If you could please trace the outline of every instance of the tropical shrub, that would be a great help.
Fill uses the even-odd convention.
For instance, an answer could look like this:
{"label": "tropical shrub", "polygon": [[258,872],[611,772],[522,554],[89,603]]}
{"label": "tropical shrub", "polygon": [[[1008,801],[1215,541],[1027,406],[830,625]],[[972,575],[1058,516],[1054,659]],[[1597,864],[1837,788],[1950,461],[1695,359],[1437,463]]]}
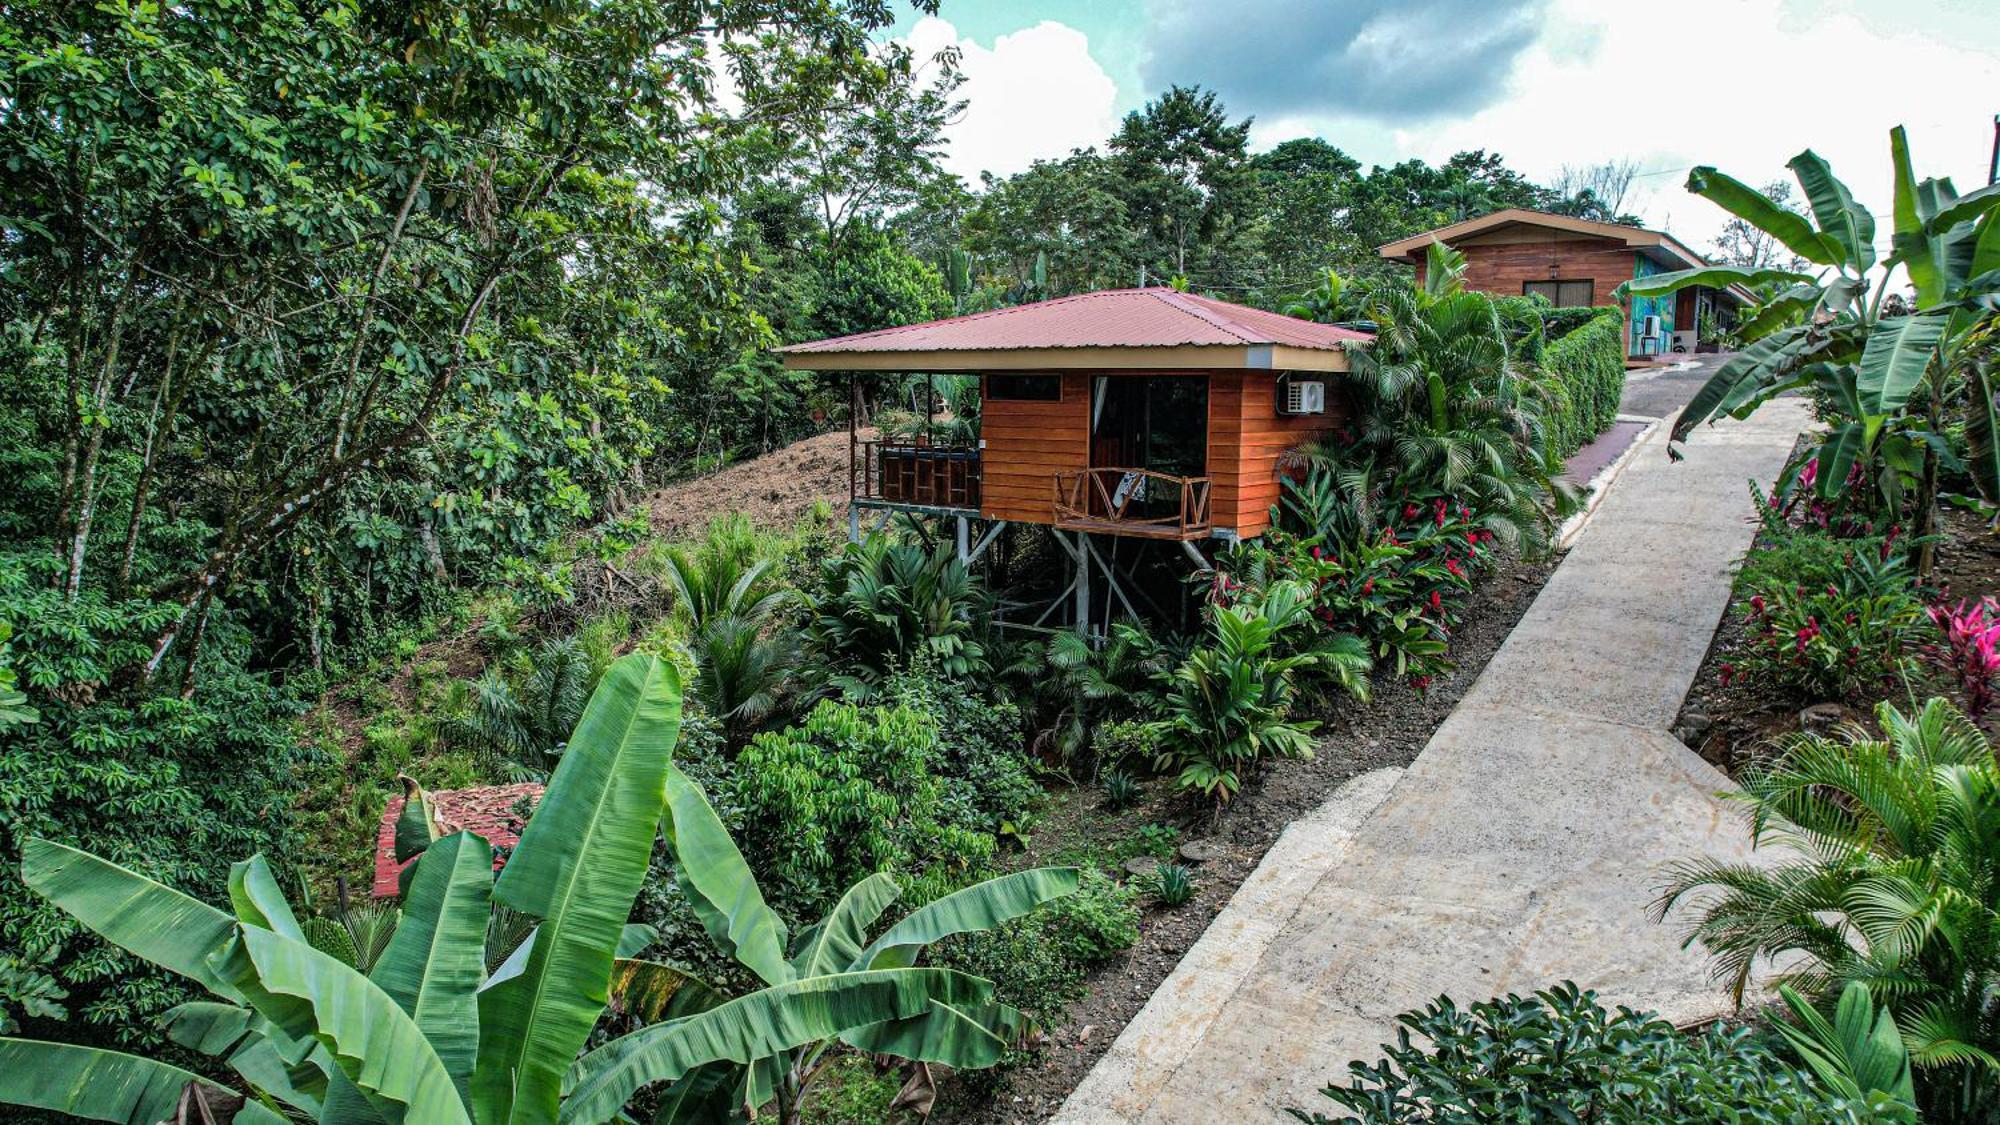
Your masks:
{"label": "tropical shrub", "polygon": [[936,675],[931,658],[920,656],[912,667],[896,671],[883,683],[883,703],[927,716],[936,733],[936,769],[949,791],[945,799],[953,809],[951,820],[1001,836],[1024,830],[1044,795],[1022,746],[1021,710],[1012,701],[991,699],[974,680]]}
{"label": "tropical shrub", "polygon": [[877,535],[849,545],[823,563],[819,587],[809,594],[805,636],[816,663],[812,674],[828,690],[836,690],[858,699],[870,699],[893,669],[909,666],[921,654],[932,658],[938,676],[979,679],[992,673],[988,647],[992,608],[990,596],[947,547],[932,551]]}
{"label": "tropical shrub", "polygon": [[1932,699],[1910,715],[1884,703],[1874,711],[1881,738],[1850,727],[1834,738],[1802,734],[1781,739],[1777,758],[1738,779],[1751,813],[1751,838],[1783,858],[1755,864],[1702,861],[1680,864],[1658,908],[1663,915],[1682,903],[1692,909],[1688,938],[1710,950],[1717,975],[1740,1000],[1757,965],[1776,965],[1780,981],[1824,1002],[1850,982],[1860,982],[1892,1009],[1914,1063],[1919,1103],[1927,1118],[1940,1121],[1980,1121],[2000,1106],[2000,1006],[2000,902],[1992,892],[2000,859],[2000,767],[1984,734],[1944,700]]}
{"label": "tropical shrub", "polygon": [[1091,867],[1082,873],[1076,892],[1051,904],[1043,913],[1048,939],[1069,959],[1080,965],[1093,965],[1125,951],[1137,941],[1139,913],[1132,890],[1120,886],[1100,870]]}
{"label": "tropical shrub", "polygon": [[1539,419],[1551,452],[1558,459],[1566,458],[1608,428],[1615,419],[1625,383],[1625,345],[1623,316],[1618,309],[1593,310],[1591,317],[1550,343],[1539,358],[1536,379],[1548,393],[1549,408],[1542,411]]}
{"label": "tropical shrub", "polygon": [[[1542,432],[1542,405],[1535,382],[1516,371],[1507,319],[1495,298],[1462,288],[1463,257],[1433,242],[1421,286],[1379,286],[1371,290],[1371,315],[1379,323],[1375,343],[1352,354],[1348,384],[1357,409],[1353,432],[1303,449],[1303,460],[1331,471],[1342,486],[1336,495],[1352,506],[1381,510],[1385,497],[1461,496],[1480,523],[1506,543],[1530,549],[1545,546],[1558,518],[1574,508],[1574,491],[1560,482],[1561,460],[1550,453]],[[1367,532],[1367,512],[1358,512],[1351,520]]]}
{"label": "tropical shrub", "polygon": [[[1783,392],[1811,387],[1829,425],[1808,455],[1819,464],[1815,489],[1821,498],[1849,503],[1880,529],[1900,522],[1912,528],[1919,576],[1929,574],[1942,471],[1958,457],[1951,433],[1962,429],[1965,470],[1988,503],[2000,501],[2000,427],[1987,365],[1980,361],[2000,276],[2000,194],[1989,187],[1960,196],[1949,179],[1915,179],[1904,130],[1890,130],[1893,248],[1884,258],[1876,252],[1877,222],[1819,156],[1807,149],[1788,163],[1812,209],[1809,219],[1709,166],[1696,167],[1686,186],[1773,239],[1805,265],[1799,269],[1716,266],[1656,275],[1620,285],[1619,294],[1655,298],[1689,286],[1741,284],[1775,291],[1736,331],[1747,345],[1711,377],[1678,416],[1670,440],[1683,442],[1696,425],[1728,414],[1741,416]],[[1905,273],[1915,292],[1914,309],[1884,299]]]}
{"label": "tropical shrub", "polygon": [[1235,795],[1246,775],[1271,757],[1309,757],[1316,722],[1295,720],[1296,679],[1305,674],[1321,675],[1356,695],[1365,695],[1368,660],[1363,643],[1352,636],[1336,635],[1289,653],[1283,634],[1309,620],[1310,590],[1295,581],[1282,580],[1229,604],[1210,607],[1208,637],[1174,671],[1163,700],[1157,768],[1176,772],[1179,786],[1223,805]]}
{"label": "tropical shrub", "polygon": [[1622,1007],[1607,1011],[1591,993],[1566,982],[1528,998],[1514,995],[1460,1007],[1447,997],[1398,1017],[1397,1043],[1384,1045],[1387,1057],[1375,1063],[1351,1062],[1347,1082],[1327,1085],[1321,1092],[1346,1114],[1335,1118],[1294,1108],[1291,1115],[1314,1125],[1406,1125],[1425,1122],[1582,1121],[1627,1125],[1678,1122],[1726,1125],[1747,1121],[1814,1122],[1897,1120],[1844,1102],[1745,1028],[1716,1024],[1697,1034],[1685,1034],[1666,1021]]}
{"label": "tropical shrub", "polygon": [[[869,941],[868,936],[900,891],[888,873],[872,874],[849,888],[823,918],[794,937],[763,896],[756,879],[699,787],[669,765],[665,830],[677,878],[715,942],[764,987],[683,1018],[654,1023],[590,1051],[575,1063],[566,1119],[608,1121],[646,1084],[674,1081],[661,1098],[667,1123],[715,1120],[774,1102],[779,1125],[799,1125],[810,1088],[830,1052],[844,1045],[862,1052],[968,1070],[991,1066],[1038,1030],[1022,1012],[996,1000],[992,982],[949,969],[913,967],[933,943],[1016,920],[1077,890],[1079,873],[1073,868],[1037,868],[1002,876],[953,892],[917,909]],[[751,1032],[728,1057],[704,1048],[717,1031],[695,1025],[704,1020]]]}
{"label": "tropical shrub", "polygon": [[1908,591],[1850,593],[1831,583],[1817,589],[1771,582],[1754,585],[1742,606],[1747,628],[1744,642],[1731,652],[1727,675],[1775,685],[1796,694],[1817,699],[1850,699],[1906,681],[1918,671],[1918,657],[1935,631],[1921,603]]}
{"label": "tropical shrub", "polygon": [[1931,660],[1955,679],[1964,698],[1967,712],[1976,721],[1992,706],[1996,680],[2000,680],[2000,603],[1988,596],[1975,602],[1961,601],[1955,608],[1939,604],[1928,609],[1931,619],[1943,635],[1942,642],[1932,648],[1928,654]]}
{"label": "tropical shrub", "polygon": [[917,901],[925,901],[983,874],[995,854],[998,843],[969,793],[940,776],[937,728],[928,716],[905,707],[866,708],[828,699],[818,704],[797,727],[756,735],[740,753],[723,783],[724,803],[739,820],[738,838],[755,871],[762,873],[782,914],[795,918],[812,917],[827,908],[844,889],[873,872],[894,871],[907,880]]}
{"label": "tropical shrub", "polygon": [[577,723],[601,673],[582,644],[575,638],[556,638],[543,642],[532,655],[488,667],[478,679],[459,685],[446,702],[451,713],[443,725],[445,737],[457,744],[486,753],[524,777],[546,777],[562,750],[564,740]]}

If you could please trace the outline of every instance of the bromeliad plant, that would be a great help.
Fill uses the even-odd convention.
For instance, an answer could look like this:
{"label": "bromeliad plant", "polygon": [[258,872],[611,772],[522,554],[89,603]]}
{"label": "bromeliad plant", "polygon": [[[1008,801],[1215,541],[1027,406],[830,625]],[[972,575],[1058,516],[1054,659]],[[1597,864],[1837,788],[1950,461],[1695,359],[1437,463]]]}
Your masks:
{"label": "bromeliad plant", "polygon": [[[1811,387],[1831,417],[1817,448],[1819,494],[1830,500],[1848,486],[1852,467],[1861,466],[1870,506],[1884,524],[1912,514],[1919,574],[1927,574],[1941,475],[1959,462],[1948,432],[1963,425],[1968,474],[1987,502],[2000,501],[2000,414],[1982,355],[2000,296],[2000,188],[1987,187],[1960,197],[1949,179],[1915,180],[1903,129],[1889,134],[1894,184],[1892,251],[1879,259],[1875,249],[1877,222],[1819,156],[1806,150],[1789,163],[1811,206],[1810,220],[1709,166],[1692,170],[1686,187],[1771,236],[1808,265],[1803,269],[1714,266],[1662,274],[1622,284],[1621,296],[1662,296],[1690,286],[1744,285],[1776,290],[1736,332],[1748,345],[1704,384],[1678,418],[1670,438],[1683,442],[1696,425],[1727,415],[1741,418],[1783,392]],[[1901,270],[1914,288],[1914,308],[1903,312],[1888,296]]]}
{"label": "bromeliad plant", "polygon": [[[185,1092],[214,1107],[239,1103],[233,1121],[277,1123],[294,1116],[326,1122],[603,1122],[618,1116],[631,1089],[677,1080],[711,1064],[749,1065],[840,1036],[885,1053],[977,1064],[1020,1025],[990,1005],[990,985],[976,978],[910,966],[925,934],[960,932],[986,918],[1008,918],[1074,886],[1074,874],[1029,871],[1001,889],[938,901],[863,948],[861,934],[881,911],[861,908],[889,893],[881,883],[813,933],[806,973],[770,959],[784,933],[745,896],[740,868],[715,859],[729,843],[716,827],[674,813],[670,833],[705,924],[754,960],[771,987],[724,1002],[660,964],[646,971],[653,997],[684,990],[691,1002],[640,1005],[668,1018],[577,1058],[603,1014],[617,973],[622,995],[635,996],[629,918],[673,779],[680,804],[687,788],[669,763],[679,728],[681,690],[672,665],[651,655],[631,655],[614,664],[590,700],[535,815],[496,882],[490,846],[469,832],[424,841],[393,937],[367,973],[313,946],[260,857],[232,869],[227,913],[72,847],[33,838],[23,847],[23,881],[105,938],[208,989],[219,999],[184,1005],[168,1015],[168,1032],[179,1044],[220,1058],[242,1081],[236,1092],[168,1063],[91,1048],[0,1037],[0,1101],[102,1120],[145,1123],[173,1118]],[[526,919],[533,931],[488,972],[488,933],[497,917]]]}

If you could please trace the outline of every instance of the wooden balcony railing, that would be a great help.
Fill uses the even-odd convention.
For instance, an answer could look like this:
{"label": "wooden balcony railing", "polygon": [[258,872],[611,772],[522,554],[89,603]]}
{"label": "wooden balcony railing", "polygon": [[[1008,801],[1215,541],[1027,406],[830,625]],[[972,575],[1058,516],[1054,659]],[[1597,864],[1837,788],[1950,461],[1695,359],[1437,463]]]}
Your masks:
{"label": "wooden balcony railing", "polygon": [[872,439],[855,442],[851,447],[850,480],[852,499],[927,507],[974,509],[980,508],[982,475],[980,453],[973,447],[932,445],[928,443]]}
{"label": "wooden balcony railing", "polygon": [[1055,527],[1154,538],[1190,540],[1206,536],[1210,528],[1210,479],[1206,477],[1182,477],[1144,469],[1104,467],[1055,473]]}

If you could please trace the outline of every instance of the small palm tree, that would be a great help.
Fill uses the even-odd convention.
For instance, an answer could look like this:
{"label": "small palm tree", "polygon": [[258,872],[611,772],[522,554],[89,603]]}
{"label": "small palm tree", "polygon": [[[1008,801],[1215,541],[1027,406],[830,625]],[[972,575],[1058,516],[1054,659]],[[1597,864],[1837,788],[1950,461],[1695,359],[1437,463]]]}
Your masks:
{"label": "small palm tree", "polygon": [[933,660],[940,674],[953,678],[980,677],[993,671],[987,650],[993,607],[990,595],[946,547],[935,551],[877,536],[847,547],[823,566],[820,591],[812,599],[804,633],[820,665],[820,683],[859,699],[870,697],[890,670],[906,666],[921,653]]}
{"label": "small palm tree", "polygon": [[1765,865],[1697,861],[1680,865],[1658,907],[1662,915],[1684,901],[1697,907],[1687,939],[1711,950],[1717,972],[1739,1002],[1759,962],[1783,965],[1779,980],[1812,996],[1830,999],[1848,982],[1861,982],[1893,1011],[1918,1071],[1922,1107],[1932,1120],[1973,1120],[2000,1106],[2000,874],[2000,770],[1984,734],[1944,700],[1934,699],[1910,716],[1885,703],[1876,710],[1881,739],[1851,727],[1836,739],[1802,734],[1783,740],[1776,763],[1741,779],[1754,841],[1783,849],[1784,861]]}
{"label": "small palm tree", "polygon": [[575,726],[597,681],[596,666],[586,648],[573,637],[545,641],[524,664],[508,668],[490,667],[477,679],[463,685],[453,703],[457,714],[444,722],[445,737],[461,745],[489,752],[509,763],[522,777],[547,777],[569,731]]}
{"label": "small palm tree", "polygon": [[[1382,286],[1372,291],[1371,315],[1378,325],[1375,345],[1351,353],[1349,381],[1356,400],[1358,439],[1348,444],[1319,443],[1300,451],[1299,459],[1326,472],[1333,488],[1329,495],[1359,508],[1378,509],[1385,496],[1439,494],[1467,498],[1484,526],[1502,542],[1528,550],[1545,547],[1559,517],[1574,509],[1575,491],[1558,480],[1562,467],[1542,437],[1537,387],[1514,370],[1506,316],[1491,296],[1463,290],[1463,257],[1434,242],[1422,286]],[[1344,522],[1366,527],[1372,512],[1357,511]]]}

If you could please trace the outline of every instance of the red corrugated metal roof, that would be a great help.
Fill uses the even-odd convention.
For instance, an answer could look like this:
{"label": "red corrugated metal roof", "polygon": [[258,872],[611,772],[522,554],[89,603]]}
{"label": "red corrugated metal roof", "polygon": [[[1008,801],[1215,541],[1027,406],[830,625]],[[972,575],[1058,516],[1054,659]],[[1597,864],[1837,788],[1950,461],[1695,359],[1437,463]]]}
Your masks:
{"label": "red corrugated metal roof", "polygon": [[1244,346],[1275,345],[1334,351],[1349,343],[1371,340],[1370,335],[1164,288],[1099,291],[935,321],[792,345],[778,350],[792,354],[996,350],[1103,347]]}
{"label": "red corrugated metal roof", "polygon": [[[429,793],[437,819],[447,833],[470,829],[496,847],[510,848],[517,844],[523,823],[513,810],[524,798],[538,803],[546,787],[539,783],[515,784],[440,791]],[[404,865],[395,860],[395,824],[404,806],[404,797],[398,795],[388,802],[379,825],[372,893],[375,897],[394,897],[398,892],[398,878]],[[494,867],[498,871],[503,861],[496,857]]]}

